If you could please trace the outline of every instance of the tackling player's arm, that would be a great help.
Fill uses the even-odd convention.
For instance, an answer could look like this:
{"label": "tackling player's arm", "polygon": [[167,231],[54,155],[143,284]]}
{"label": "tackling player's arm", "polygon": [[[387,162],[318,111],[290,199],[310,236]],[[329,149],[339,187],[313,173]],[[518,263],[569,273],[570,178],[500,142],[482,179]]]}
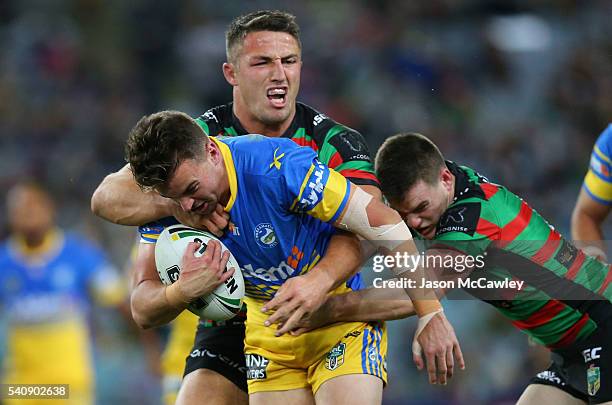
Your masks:
{"label": "tackling player's arm", "polygon": [[233,275],[234,269],[223,273],[229,258],[229,252],[221,253],[221,245],[217,242],[211,241],[202,257],[195,257],[194,254],[200,246],[198,243],[190,243],[184,254],[181,265],[181,272],[177,281],[171,285],[165,286],[160,280],[156,269],[154,252],[156,244],[150,243],[140,243],[138,254],[134,264],[133,280],[131,284],[134,288],[131,294],[131,307],[134,320],[141,328],[148,328],[160,326],[171,321],[186,308],[189,303],[200,296],[207,295]]}
{"label": "tackling player's arm", "polygon": [[378,288],[370,287],[370,288],[329,296],[320,308],[308,316],[300,319],[295,330],[290,333],[296,335],[337,322],[364,322],[396,320],[406,318],[415,314],[414,307],[409,297],[403,289],[389,288]]}
{"label": "tackling player's arm", "polygon": [[586,254],[596,257],[604,261],[607,261],[606,249],[603,241],[602,222],[606,219],[610,212],[610,206],[596,201],[583,189],[581,189],[575,206],[572,214],[571,223],[571,235],[577,246],[583,249]]}
{"label": "tackling player's arm", "polygon": [[174,202],[154,192],[143,192],[133,178],[129,165],[125,165],[118,171],[107,175],[93,193],[91,201],[91,209],[94,214],[114,223],[125,225],[141,225],[173,214],[171,206]]}
{"label": "tackling player's arm", "polygon": [[[356,233],[375,244],[384,252],[392,256],[399,255],[419,255],[418,251],[408,228],[398,213],[381,202],[372,198],[358,188],[351,185],[349,200],[340,217],[335,221],[335,225],[349,230]],[[420,289],[405,289],[413,301],[414,308],[419,320],[414,340],[421,346],[425,356],[430,383],[439,382],[445,385],[447,377],[452,377],[454,365],[454,355],[458,360],[461,368],[465,367],[459,345],[453,329],[444,315],[442,307],[433,290],[422,288]],[[410,268],[396,268],[391,270],[399,277],[414,280],[418,285],[425,275],[423,269],[419,266]],[[420,353],[413,350],[414,360],[420,370],[424,364]]]}
{"label": "tackling player's arm", "polygon": [[140,189],[135,180],[128,164],[118,171],[107,175],[94,192],[91,201],[91,209],[94,214],[111,222],[122,225],[142,225],[172,215],[185,225],[200,229],[205,229],[218,236],[222,235],[222,230],[226,228],[229,222],[229,216],[220,204],[210,215],[206,216],[195,213],[186,212],[174,201],[164,197],[153,191],[146,192]]}

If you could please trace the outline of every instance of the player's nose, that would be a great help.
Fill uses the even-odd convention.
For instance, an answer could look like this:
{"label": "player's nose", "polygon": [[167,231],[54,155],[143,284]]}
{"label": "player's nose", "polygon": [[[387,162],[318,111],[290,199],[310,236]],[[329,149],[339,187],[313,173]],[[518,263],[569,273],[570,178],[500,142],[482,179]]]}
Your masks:
{"label": "player's nose", "polygon": [[194,203],[194,199],[189,197],[183,197],[179,199],[179,203],[181,207],[184,211],[190,211],[193,206]]}
{"label": "player's nose", "polygon": [[406,222],[409,227],[417,229],[419,228],[422,222],[422,218],[421,218],[417,215],[409,215],[405,217]]}
{"label": "player's nose", "polygon": [[286,80],[286,76],[284,67],[281,59],[280,58],[273,60],[273,63],[271,75],[271,80],[277,82],[282,82]]}

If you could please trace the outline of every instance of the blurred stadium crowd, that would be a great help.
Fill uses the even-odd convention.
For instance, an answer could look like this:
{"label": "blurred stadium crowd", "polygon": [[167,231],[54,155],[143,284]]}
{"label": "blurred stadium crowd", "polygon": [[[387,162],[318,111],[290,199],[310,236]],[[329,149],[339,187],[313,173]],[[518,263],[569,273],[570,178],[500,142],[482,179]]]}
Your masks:
{"label": "blurred stadium crowd", "polygon": [[[125,262],[135,231],[101,222],[89,213],[90,195],[105,174],[123,166],[123,144],[128,131],[141,115],[162,109],[177,109],[195,115],[231,99],[230,88],[221,75],[221,64],[225,60],[224,31],[228,22],[238,14],[262,8],[282,8],[295,14],[302,29],[303,61],[301,93],[298,99],[361,131],[374,152],[386,137],[399,131],[418,131],[432,138],[450,159],[470,165],[525,197],[536,209],[568,236],[570,213],[587,167],[591,146],[612,117],[612,4],[604,0],[581,2],[576,0],[492,1],[471,0],[389,1],[317,0],[286,5],[280,2],[258,0],[247,2],[196,0],[174,2],[77,0],[3,0],[0,5],[0,189],[4,190],[25,176],[42,179],[57,199],[62,226],[84,232],[107,250],[117,266]],[[395,322],[390,332],[390,383],[385,392],[385,404],[512,403],[546,357],[528,346],[526,339],[482,305],[471,302],[447,302],[448,311],[464,347],[468,367],[447,387],[428,387],[425,375],[413,371],[409,338],[413,321]],[[113,314],[104,314],[97,335],[99,403],[155,403],[159,391],[140,351],[137,339],[125,324],[114,322]]]}

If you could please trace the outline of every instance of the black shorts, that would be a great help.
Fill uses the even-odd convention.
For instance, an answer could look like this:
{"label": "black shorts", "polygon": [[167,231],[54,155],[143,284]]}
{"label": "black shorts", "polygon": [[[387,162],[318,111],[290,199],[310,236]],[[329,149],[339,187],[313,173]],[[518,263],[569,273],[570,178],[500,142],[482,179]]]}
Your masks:
{"label": "black shorts", "polygon": [[245,327],[243,323],[237,323],[230,325],[207,327],[200,321],[196,334],[194,346],[186,360],[185,375],[193,371],[200,369],[208,369],[216,372],[224,376],[245,392],[247,392],[246,365],[245,361],[244,348]]}
{"label": "black shorts", "polygon": [[556,387],[581,400],[591,404],[595,404],[612,401],[612,322],[608,321],[597,329],[593,334],[584,340],[575,344],[571,348],[560,350],[552,350],[551,355],[552,363],[548,369],[539,373],[531,380],[529,384],[542,384]]}

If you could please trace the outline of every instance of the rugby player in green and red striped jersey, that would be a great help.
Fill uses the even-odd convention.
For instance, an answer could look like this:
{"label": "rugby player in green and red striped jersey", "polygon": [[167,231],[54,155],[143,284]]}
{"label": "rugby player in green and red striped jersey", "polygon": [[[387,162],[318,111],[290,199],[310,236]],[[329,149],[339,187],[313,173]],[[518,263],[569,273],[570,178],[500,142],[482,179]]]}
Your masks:
{"label": "rugby player in green and red striped jersey", "polygon": [[[612,272],[608,265],[586,255],[567,241],[523,200],[502,186],[491,183],[471,169],[444,161],[440,152],[427,138],[414,134],[403,134],[388,139],[377,153],[376,166],[383,193],[411,227],[427,239],[433,239],[447,247],[474,256],[486,253],[486,267],[473,272],[468,277],[483,277],[489,280],[513,279],[526,282],[522,289],[509,290],[473,289],[468,291],[492,304],[517,327],[527,333],[535,341],[552,349],[553,362],[548,371],[537,375],[518,403],[575,403],[576,398],[597,403],[612,400],[612,383],[604,377],[611,376],[612,358],[610,340],[612,336]],[[438,243],[432,247],[441,248]]]}
{"label": "rugby player in green and red striped jersey", "polygon": [[[393,207],[399,212],[410,227],[428,240],[428,253],[435,255],[451,254],[456,263],[465,262],[466,257],[474,257],[472,270],[448,275],[448,269],[436,269],[436,278],[453,279],[459,285],[459,280],[483,280],[480,287],[464,289],[469,293],[493,305],[518,328],[552,352],[552,365],[534,378],[519,400],[519,404],[564,404],[603,403],[612,400],[612,272],[610,266],[585,254],[566,240],[522,199],[501,185],[491,183],[472,169],[444,160],[439,150],[429,139],[417,134],[400,134],[386,140],[377,153],[376,169],[383,193]],[[364,320],[374,316],[387,320],[409,315],[410,302],[398,303],[395,310],[374,313],[367,301],[381,300],[388,291],[380,291],[376,294],[371,289],[338,296],[326,303],[327,312],[321,311],[320,316],[336,320]],[[486,288],[486,282],[502,282],[513,281],[514,288]],[[479,268],[475,264],[479,255],[485,264]],[[328,322],[317,319],[317,325]]]}

